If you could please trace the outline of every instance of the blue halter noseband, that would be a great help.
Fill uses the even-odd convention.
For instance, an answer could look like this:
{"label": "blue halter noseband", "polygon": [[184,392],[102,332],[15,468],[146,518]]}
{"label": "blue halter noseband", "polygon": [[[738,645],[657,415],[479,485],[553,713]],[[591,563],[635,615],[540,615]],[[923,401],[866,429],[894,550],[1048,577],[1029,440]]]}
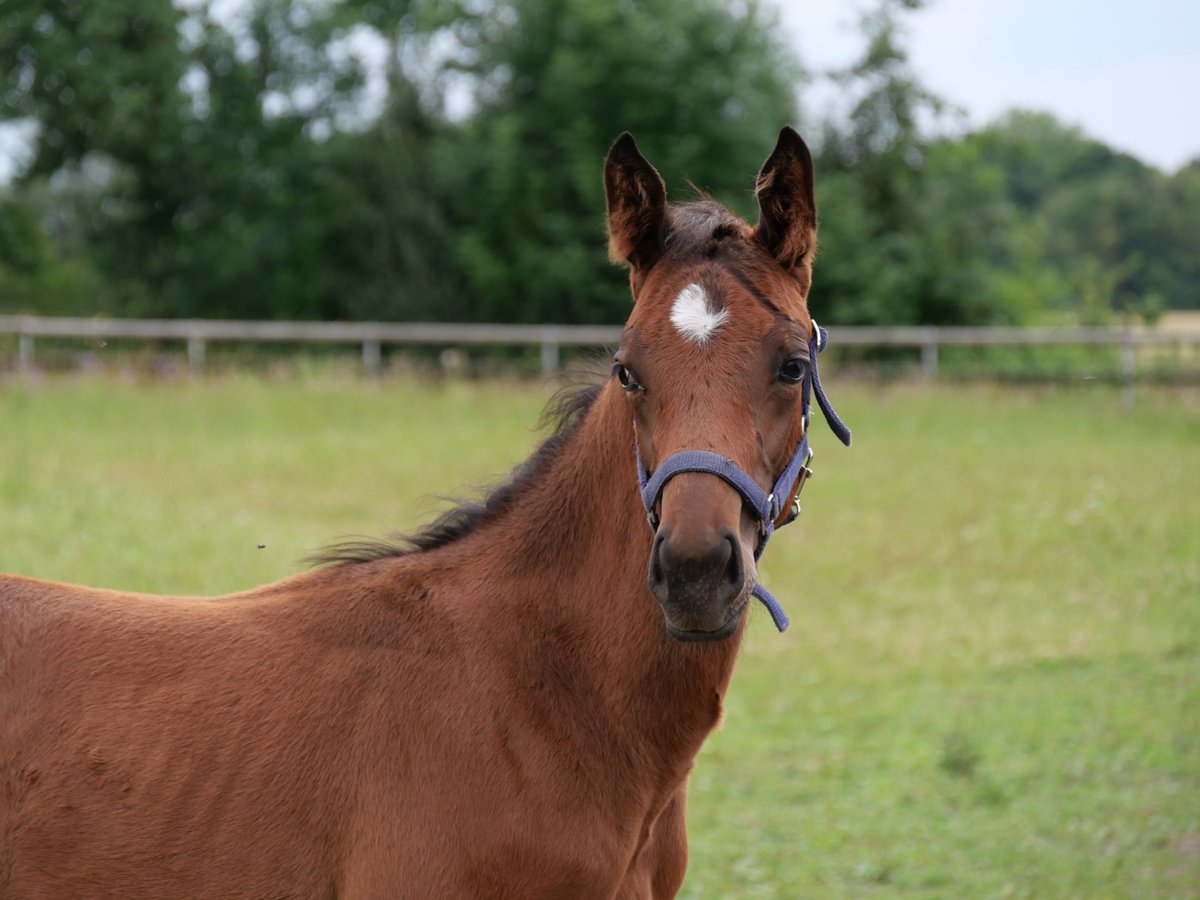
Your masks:
{"label": "blue halter noseband", "polygon": [[[802,413],[803,435],[790,462],[779,476],[770,492],[765,492],[752,477],[741,470],[732,460],[710,451],[686,450],[675,453],[664,459],[652,475],[648,475],[639,451],[635,452],[641,495],[652,531],[656,531],[659,523],[656,511],[661,494],[670,479],[682,473],[701,472],[715,475],[730,484],[740,495],[759,520],[759,536],[754,555],[756,562],[761,556],[770,537],[776,529],[793,521],[800,512],[799,496],[805,482],[813,474],[808,465],[814,455],[807,442],[811,396],[815,395],[818,404],[830,428],[847,448],[851,443],[851,432],[833,409],[821,385],[817,361],[818,354],[828,344],[828,332],[813,320],[813,335],[809,342],[810,356],[809,367],[802,383]],[[756,583],[751,593],[766,606],[777,629],[782,632],[789,626],[789,619],[776,599],[765,587]],[[787,517],[780,521],[787,498],[793,498]]]}

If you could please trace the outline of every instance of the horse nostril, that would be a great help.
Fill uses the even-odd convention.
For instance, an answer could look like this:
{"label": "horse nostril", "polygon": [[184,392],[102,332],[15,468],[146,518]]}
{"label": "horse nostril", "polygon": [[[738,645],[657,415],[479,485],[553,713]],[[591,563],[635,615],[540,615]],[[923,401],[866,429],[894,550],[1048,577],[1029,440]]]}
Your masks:
{"label": "horse nostril", "polygon": [[661,559],[661,549],[666,537],[666,532],[663,528],[655,535],[650,558],[649,582],[652,590],[657,594],[665,589],[666,580]]}
{"label": "horse nostril", "polygon": [[724,580],[727,586],[736,592],[740,592],[744,582],[744,575],[741,556],[737,539],[730,533],[725,537],[729,545],[730,554],[724,569]]}

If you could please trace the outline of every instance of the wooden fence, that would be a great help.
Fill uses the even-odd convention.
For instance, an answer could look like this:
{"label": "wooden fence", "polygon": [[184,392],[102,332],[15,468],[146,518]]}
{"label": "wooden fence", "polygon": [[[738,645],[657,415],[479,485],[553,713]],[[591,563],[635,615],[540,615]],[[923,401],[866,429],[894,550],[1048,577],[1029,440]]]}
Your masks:
{"label": "wooden fence", "polygon": [[[189,365],[194,372],[204,367],[207,344],[214,342],[271,342],[360,345],[364,367],[373,373],[381,367],[383,345],[500,346],[540,346],[542,370],[548,373],[558,370],[561,346],[602,346],[615,344],[621,331],[618,326],[349,322],[252,321],[228,320],[175,320],[0,316],[0,334],[16,335],[18,342],[17,367],[26,372],[35,366],[36,338],[177,340],[186,343]],[[1121,348],[1122,377],[1130,390],[1137,376],[1137,350],[1147,346],[1174,346],[1191,350],[1200,342],[1200,330],[1172,330],[1094,328],[1006,328],[838,326],[833,331],[839,346],[914,348],[920,352],[922,372],[930,376],[937,374],[940,347],[969,347],[1075,345],[1101,345]]]}

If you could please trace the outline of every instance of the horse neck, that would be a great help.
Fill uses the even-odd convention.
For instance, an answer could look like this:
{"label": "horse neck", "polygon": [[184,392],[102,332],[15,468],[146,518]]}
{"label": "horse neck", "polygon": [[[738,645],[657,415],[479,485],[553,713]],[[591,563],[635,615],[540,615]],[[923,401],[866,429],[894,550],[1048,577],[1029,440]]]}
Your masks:
{"label": "horse neck", "polygon": [[499,614],[512,624],[512,639],[517,642],[542,641],[575,668],[574,677],[593,681],[594,693],[608,705],[614,726],[626,732],[620,737],[657,759],[668,770],[688,767],[705,736],[716,726],[741,639],[741,630],[727,640],[711,643],[681,643],[666,635],[661,610],[648,588],[647,575],[652,538],[638,492],[632,419],[623,396],[610,386],[601,393],[559,456],[517,502],[511,512],[479,535],[482,544],[463,554],[461,565],[485,565]]}

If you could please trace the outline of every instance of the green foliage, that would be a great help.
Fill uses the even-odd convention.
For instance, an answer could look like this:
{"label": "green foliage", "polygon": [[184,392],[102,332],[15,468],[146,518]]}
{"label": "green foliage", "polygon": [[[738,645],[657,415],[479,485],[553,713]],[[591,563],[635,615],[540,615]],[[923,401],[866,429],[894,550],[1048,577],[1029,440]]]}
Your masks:
{"label": "green foliage", "polygon": [[1005,171],[1007,192],[1013,201],[1024,210],[1033,211],[1040,207],[1046,196],[1066,184],[1086,183],[1095,178],[1111,174],[1137,177],[1144,173],[1146,167],[1136,160],[1086,137],[1080,129],[1063,124],[1048,113],[1015,109],[970,137],[970,142],[978,147],[985,159]]}
{"label": "green foliage", "polygon": [[846,324],[1007,324],[1028,318],[1021,301],[1026,286],[1005,292],[1001,275],[1012,272],[1018,232],[1012,211],[1001,194],[999,172],[977,162],[970,148],[950,141],[922,145],[920,165],[896,178],[886,203],[865,191],[857,168],[824,167],[820,176],[819,203],[823,211],[813,301],[823,320]]}
{"label": "green foliage", "polygon": [[38,122],[39,132],[32,173],[49,175],[93,152],[101,152],[131,166],[149,180],[162,172],[161,138],[181,112],[182,98],[175,87],[187,67],[175,35],[184,15],[167,0],[62,0],[52,3],[23,3],[6,0],[0,7],[0,68],[5,82],[4,118],[32,118]]}
{"label": "green foliage", "polygon": [[[599,4],[582,0],[252,0],[238,4],[153,0],[68,0],[39,4],[0,0],[0,119],[36,124],[31,162],[8,192],[0,242],[0,307],[7,310],[173,316],[617,322],[629,304],[623,274],[606,261],[600,167],[607,146],[622,130],[632,130],[679,200],[705,191],[754,220],[753,178],[781,125],[795,122],[804,71],[759,0],[633,0]],[[1200,307],[1200,160],[1169,177],[1040,113],[1014,112],[975,134],[947,136],[945,103],[916,79],[903,40],[903,18],[924,0],[880,0],[860,21],[864,48],[858,62],[835,75],[847,112],[805,130],[818,155],[817,192],[823,222],[814,307],[825,321],[853,323],[1007,323],[1154,317],[1166,307]]]}
{"label": "green foliage", "polygon": [[0,196],[0,257],[7,271],[18,277],[36,274],[49,266],[53,257],[48,238],[42,230],[32,210],[18,199],[11,196]]}
{"label": "green foliage", "polygon": [[929,137],[927,123],[942,115],[944,104],[918,84],[899,39],[898,7],[915,8],[919,2],[885,3],[861,20],[866,44],[861,60],[836,76],[852,104],[846,122],[826,121],[819,159],[822,252],[814,279],[822,317],[833,322],[861,324],[978,324],[1011,322],[1021,310],[1006,305],[993,277],[996,269],[1007,265],[1012,255],[1013,216],[1004,197],[1002,175],[970,145]]}
{"label": "green foliage", "polygon": [[752,182],[782,124],[794,119],[797,67],[772,32],[773,20],[755,4],[733,6],[719,1],[640,0],[626,3],[596,3],[591,0],[508,0],[492,4],[457,27],[468,69],[476,81],[478,107],[465,125],[459,161],[470,189],[458,192],[459,252],[472,287],[477,318],[531,321],[622,322],[630,303],[623,275],[606,261],[600,165],[608,145],[624,129],[634,133],[677,197],[695,196],[689,184],[750,214]]}
{"label": "green foliage", "polygon": [[1073,309],[1079,320],[1097,324],[1118,315],[1153,318],[1165,307],[1194,308],[1200,304],[1200,268],[1195,251],[1195,235],[1200,234],[1200,165],[1193,163],[1170,177],[1100,143],[1040,112],[1015,111],[966,139],[987,162],[1003,172],[1006,192],[1044,239],[1044,264],[1061,274],[1072,288],[1066,302],[1047,299],[1050,309]]}
{"label": "green foliage", "polygon": [[[56,205],[50,212],[43,208],[45,199],[34,192],[12,193],[0,193],[0,313],[39,312],[45,314],[82,314],[106,302],[106,286],[91,266],[89,259],[78,252],[71,239],[69,207]],[[59,227],[55,240],[44,224],[49,219]]]}

